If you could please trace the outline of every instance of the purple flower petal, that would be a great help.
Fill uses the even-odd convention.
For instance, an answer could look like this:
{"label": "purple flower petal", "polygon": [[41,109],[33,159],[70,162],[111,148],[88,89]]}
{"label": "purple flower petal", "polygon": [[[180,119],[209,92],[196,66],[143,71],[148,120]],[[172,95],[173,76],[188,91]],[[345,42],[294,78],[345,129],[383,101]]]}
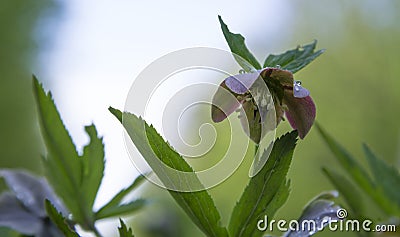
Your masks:
{"label": "purple flower petal", "polygon": [[277,68],[264,68],[260,73],[264,80],[274,80],[278,82],[281,86],[286,87],[292,87],[293,85],[293,75],[290,71]]}
{"label": "purple flower petal", "polygon": [[304,138],[311,128],[315,119],[316,115],[316,108],[314,103],[311,97],[309,96],[302,98],[295,98],[291,90],[285,90],[284,104],[285,103],[289,109],[285,113],[288,120],[290,124],[293,128],[298,130],[299,136],[302,140]]}
{"label": "purple flower petal", "polygon": [[[301,216],[298,221],[300,227],[301,226],[307,225],[306,222],[310,223],[312,220],[315,224],[315,229],[308,229],[290,230],[285,233],[284,237],[307,237],[311,236],[317,232],[323,230],[321,229],[331,222],[336,222],[340,219],[336,216],[339,209],[340,211],[340,207],[336,205],[331,199],[335,197],[333,192],[329,193],[324,193],[310,202],[303,211]],[[313,227],[312,224],[308,226]]]}
{"label": "purple flower petal", "polygon": [[14,170],[2,169],[0,172],[0,176],[2,176],[6,182],[6,183],[9,188],[24,205],[28,210],[34,213],[39,217],[43,217],[47,216],[45,209],[44,204],[45,199],[49,199],[57,209],[65,215],[68,214],[64,206],[51,188],[47,181],[43,178],[36,177],[25,171],[21,170]]}
{"label": "purple flower petal", "polygon": [[229,90],[223,81],[214,96],[212,101],[211,116],[213,121],[216,122],[220,122],[224,120],[228,116],[235,111],[239,107],[241,103],[236,99],[234,94]]}
{"label": "purple flower petal", "polygon": [[228,77],[225,81],[226,86],[233,92],[237,94],[243,94],[247,92],[254,83],[259,76],[260,76],[259,72],[255,72],[251,73],[245,73],[232,76]]}
{"label": "purple flower petal", "polygon": [[41,231],[42,227],[42,220],[37,216],[33,213],[30,212],[22,206],[18,199],[11,193],[5,192],[0,195],[0,226],[3,226],[11,228],[17,231],[26,235],[36,235]]}

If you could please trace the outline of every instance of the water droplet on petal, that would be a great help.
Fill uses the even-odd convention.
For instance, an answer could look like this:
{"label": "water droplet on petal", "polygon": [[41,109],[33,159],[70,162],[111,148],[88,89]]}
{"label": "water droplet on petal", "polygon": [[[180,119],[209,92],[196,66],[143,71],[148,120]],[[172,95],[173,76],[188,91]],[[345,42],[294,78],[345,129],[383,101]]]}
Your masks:
{"label": "water droplet on petal", "polygon": [[294,88],[293,93],[294,91],[294,97],[299,98],[303,98],[309,96],[310,92],[305,88],[301,86],[301,81],[295,81],[293,86]]}
{"label": "water droplet on petal", "polygon": [[301,81],[295,81],[294,84],[294,90],[297,92],[299,92],[302,87],[301,85]]}
{"label": "water droplet on petal", "polygon": [[240,69],[239,72],[239,74],[244,74],[245,72],[245,70],[244,69]]}

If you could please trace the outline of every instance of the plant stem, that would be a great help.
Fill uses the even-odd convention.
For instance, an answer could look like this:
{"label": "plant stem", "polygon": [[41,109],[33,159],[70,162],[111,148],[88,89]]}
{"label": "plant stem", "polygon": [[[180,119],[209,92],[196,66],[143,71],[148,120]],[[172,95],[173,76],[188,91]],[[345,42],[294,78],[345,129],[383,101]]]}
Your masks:
{"label": "plant stem", "polygon": [[92,230],[96,237],[103,237],[97,228],[94,226]]}
{"label": "plant stem", "polygon": [[255,148],[254,155],[256,155],[259,148],[259,144],[255,144]]}

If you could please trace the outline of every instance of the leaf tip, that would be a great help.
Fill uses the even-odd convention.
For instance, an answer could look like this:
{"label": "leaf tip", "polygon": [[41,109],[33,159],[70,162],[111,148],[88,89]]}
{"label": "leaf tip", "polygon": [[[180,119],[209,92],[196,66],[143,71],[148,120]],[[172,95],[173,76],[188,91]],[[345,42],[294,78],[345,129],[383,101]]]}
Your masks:
{"label": "leaf tip", "polygon": [[221,24],[224,23],[221,16],[222,15],[218,15],[218,19]]}
{"label": "leaf tip", "polygon": [[33,74],[32,75],[32,80],[34,92],[36,97],[40,91],[43,91],[44,94],[44,90],[42,85],[39,81],[37,77]]}
{"label": "leaf tip", "polygon": [[111,112],[122,124],[122,113],[121,111],[110,106],[108,109],[110,113]]}

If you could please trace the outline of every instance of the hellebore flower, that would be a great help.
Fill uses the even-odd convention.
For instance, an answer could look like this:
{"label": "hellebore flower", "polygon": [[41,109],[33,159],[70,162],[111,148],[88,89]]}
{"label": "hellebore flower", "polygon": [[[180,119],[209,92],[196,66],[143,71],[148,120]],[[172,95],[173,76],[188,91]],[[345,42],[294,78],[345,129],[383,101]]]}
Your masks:
{"label": "hellebore flower", "polygon": [[[247,134],[255,143],[259,143],[266,133],[260,129],[262,125],[271,110],[271,105],[274,106],[276,116],[274,128],[282,121],[285,114],[291,126],[298,131],[299,137],[303,139],[309,131],[315,119],[316,111],[315,104],[309,95],[309,91],[301,86],[301,82],[293,80],[293,74],[289,71],[278,68],[266,68],[258,71],[247,73],[243,73],[226,78],[221,84],[213,98],[213,104],[211,114],[214,122],[221,122],[241,106],[248,120],[248,126],[243,126]],[[228,91],[236,100],[228,98],[226,91]],[[243,115],[239,115],[243,124]],[[266,84],[268,90],[264,89]],[[273,99],[273,104],[269,102]]]}
{"label": "hellebore flower", "polygon": [[46,214],[45,205],[45,199],[48,199],[56,208],[59,212],[60,210],[65,216],[68,212],[44,178],[39,178],[32,175],[25,171],[17,170],[10,170],[2,169],[0,172],[0,176],[2,176],[10,190],[0,194],[0,226],[8,227],[26,235],[32,235],[42,237],[63,236],[61,232],[55,227]]}

